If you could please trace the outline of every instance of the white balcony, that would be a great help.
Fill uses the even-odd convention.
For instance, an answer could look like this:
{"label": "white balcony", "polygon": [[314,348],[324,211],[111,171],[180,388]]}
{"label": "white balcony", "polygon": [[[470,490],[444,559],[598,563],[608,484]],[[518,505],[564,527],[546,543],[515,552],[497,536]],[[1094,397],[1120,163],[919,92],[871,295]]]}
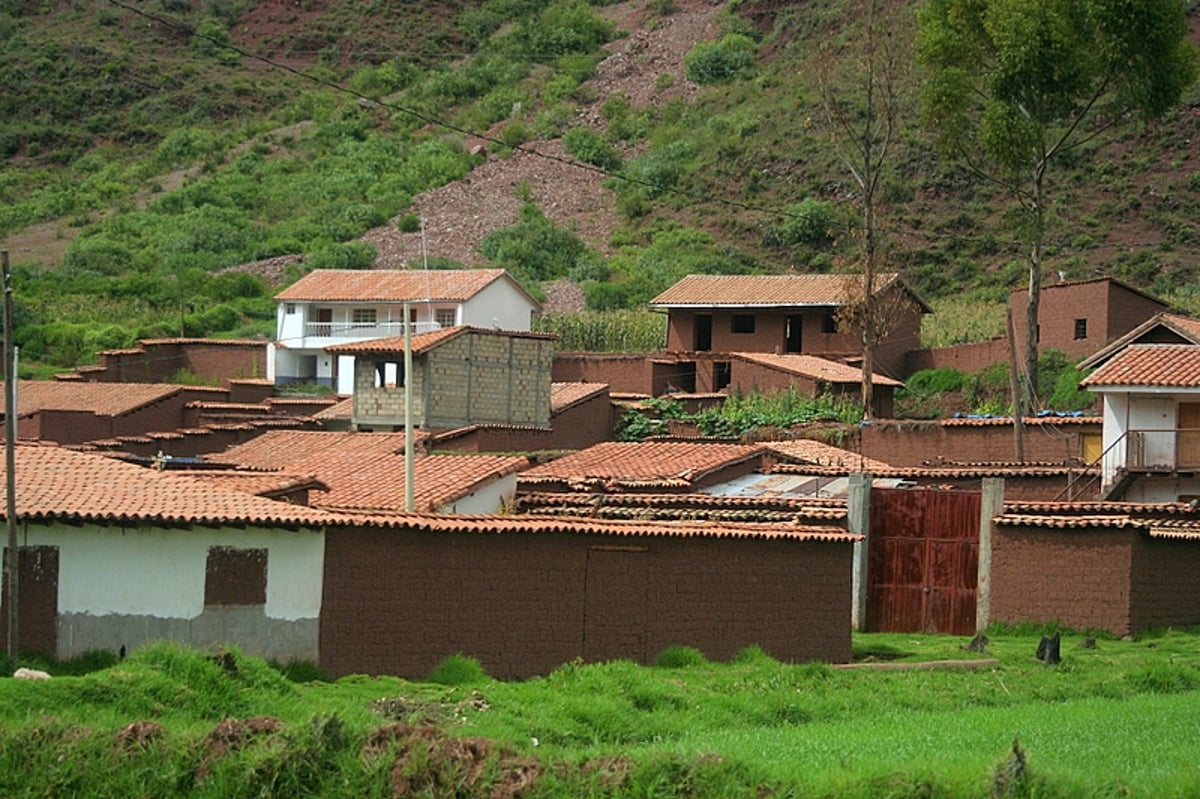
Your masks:
{"label": "white balcony", "polygon": [[[302,347],[319,347],[365,340],[404,336],[404,326],[402,321],[371,324],[344,322],[310,322],[305,325],[305,339]],[[443,329],[437,322],[416,322],[411,325],[413,335],[431,332]]]}

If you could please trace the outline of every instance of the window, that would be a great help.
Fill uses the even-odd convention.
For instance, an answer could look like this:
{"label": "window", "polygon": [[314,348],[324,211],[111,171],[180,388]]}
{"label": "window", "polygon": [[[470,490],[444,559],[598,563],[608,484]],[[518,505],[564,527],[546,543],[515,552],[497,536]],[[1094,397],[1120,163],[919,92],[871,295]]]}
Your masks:
{"label": "window", "polygon": [[728,386],[731,381],[731,363],[726,361],[714,362],[713,381],[713,391],[720,391]]}
{"label": "window", "polygon": [[440,308],[435,310],[435,322],[442,328],[455,327],[457,315],[455,308]]}
{"label": "window", "polygon": [[290,303],[285,303],[285,314],[292,315],[296,313],[297,307],[295,303]]}
{"label": "window", "polygon": [[731,331],[734,333],[755,333],[755,316],[752,314],[737,314],[732,317],[732,322]]}
{"label": "window", "polygon": [[376,309],[372,308],[356,308],[351,310],[351,322],[353,327],[368,327],[375,326],[376,322]]}
{"label": "window", "polygon": [[375,388],[382,388],[403,387],[405,378],[404,365],[402,361],[381,361],[375,363],[375,377],[374,384]]}
{"label": "window", "polygon": [[828,334],[837,333],[837,319],[834,313],[823,315],[822,320],[822,332]]}
{"label": "window", "polygon": [[266,548],[245,549],[223,546],[213,546],[208,549],[205,586],[205,606],[232,606],[265,605],[266,599],[268,552]]}
{"label": "window", "polygon": [[1087,340],[1087,318],[1074,319],[1074,340]]}

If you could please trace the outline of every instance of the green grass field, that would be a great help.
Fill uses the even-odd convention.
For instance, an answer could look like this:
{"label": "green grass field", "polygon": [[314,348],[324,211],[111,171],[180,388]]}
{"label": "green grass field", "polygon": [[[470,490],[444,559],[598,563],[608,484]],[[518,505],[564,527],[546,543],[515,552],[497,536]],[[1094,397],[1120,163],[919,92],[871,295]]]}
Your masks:
{"label": "green grass field", "polygon": [[[962,639],[938,636],[856,635],[857,668],[780,664],[752,647],[730,663],[711,663],[689,650],[665,653],[658,666],[568,663],[543,678],[496,682],[461,658],[424,682],[355,675],[333,682],[291,682],[264,661],[239,655],[233,672],[208,657],[165,644],[148,647],[105,669],[43,682],[0,680],[0,796],[205,796],[652,797],[1200,797],[1200,633],[1168,631],[1125,642],[1102,637],[1085,648],[1082,635],[1064,635],[1061,664],[1049,666],[1034,658],[1038,634],[997,631],[983,654],[964,651]],[[973,668],[895,668],[897,664],[987,658]],[[1012,754],[1014,738],[1024,755],[1020,764]]]}

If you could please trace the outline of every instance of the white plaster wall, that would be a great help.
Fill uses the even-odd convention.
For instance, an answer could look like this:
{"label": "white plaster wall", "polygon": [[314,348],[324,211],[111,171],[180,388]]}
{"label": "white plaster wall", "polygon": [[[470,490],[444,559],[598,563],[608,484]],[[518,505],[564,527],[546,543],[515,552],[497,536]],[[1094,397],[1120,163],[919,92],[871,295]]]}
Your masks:
{"label": "white plaster wall", "polygon": [[[353,394],[354,390],[354,383],[355,357],[350,355],[339,355],[337,358],[337,380],[336,385],[332,387],[338,394],[345,395]],[[325,354],[318,357],[329,358],[329,355]]]}
{"label": "white plaster wall", "polygon": [[1126,440],[1122,438],[1126,428],[1126,413],[1128,406],[1128,395],[1124,393],[1103,393],[1102,398],[1102,439],[1104,451],[1102,470],[1104,484],[1109,485],[1113,480],[1117,471],[1126,465]]}
{"label": "white plaster wall", "polygon": [[443,512],[463,514],[494,514],[499,512],[504,504],[510,502],[515,494],[518,475],[514,474],[499,479],[458,500]]}
{"label": "white plaster wall", "polygon": [[1143,431],[1144,446],[1143,466],[1167,466],[1173,464],[1175,449],[1175,402],[1173,398],[1156,396],[1150,397],[1131,396],[1129,402],[1128,429],[1134,431]]}
{"label": "white plaster wall", "polygon": [[209,546],[231,546],[239,548],[264,548],[268,550],[268,579],[265,617],[283,620],[313,619],[320,616],[324,533],[312,531],[293,532],[258,529],[174,529],[28,525],[22,544],[59,547],[59,577],[58,608],[59,614],[120,615],[191,619],[203,612],[207,554]]}
{"label": "white plaster wall", "polygon": [[505,279],[500,279],[493,282],[463,305],[461,312],[461,323],[483,329],[491,329],[496,328],[513,331],[529,331],[531,326],[531,314],[534,309],[524,295]]}
{"label": "white plaster wall", "polygon": [[277,341],[282,341],[286,344],[289,343],[298,344],[304,335],[304,325],[306,306],[300,303],[295,303],[296,311],[291,314],[286,314],[286,303],[279,303],[277,307]]}

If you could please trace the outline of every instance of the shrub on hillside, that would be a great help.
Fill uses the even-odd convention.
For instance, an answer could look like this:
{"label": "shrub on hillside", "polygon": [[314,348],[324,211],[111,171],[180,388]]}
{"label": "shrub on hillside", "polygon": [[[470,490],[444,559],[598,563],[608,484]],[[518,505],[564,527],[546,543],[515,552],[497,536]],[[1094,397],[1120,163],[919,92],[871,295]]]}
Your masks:
{"label": "shrub on hillside", "polygon": [[687,78],[701,85],[710,84],[730,80],[739,76],[753,64],[757,46],[750,37],[740,34],[728,34],[715,42],[702,42],[694,47],[685,57],[685,67]]}

